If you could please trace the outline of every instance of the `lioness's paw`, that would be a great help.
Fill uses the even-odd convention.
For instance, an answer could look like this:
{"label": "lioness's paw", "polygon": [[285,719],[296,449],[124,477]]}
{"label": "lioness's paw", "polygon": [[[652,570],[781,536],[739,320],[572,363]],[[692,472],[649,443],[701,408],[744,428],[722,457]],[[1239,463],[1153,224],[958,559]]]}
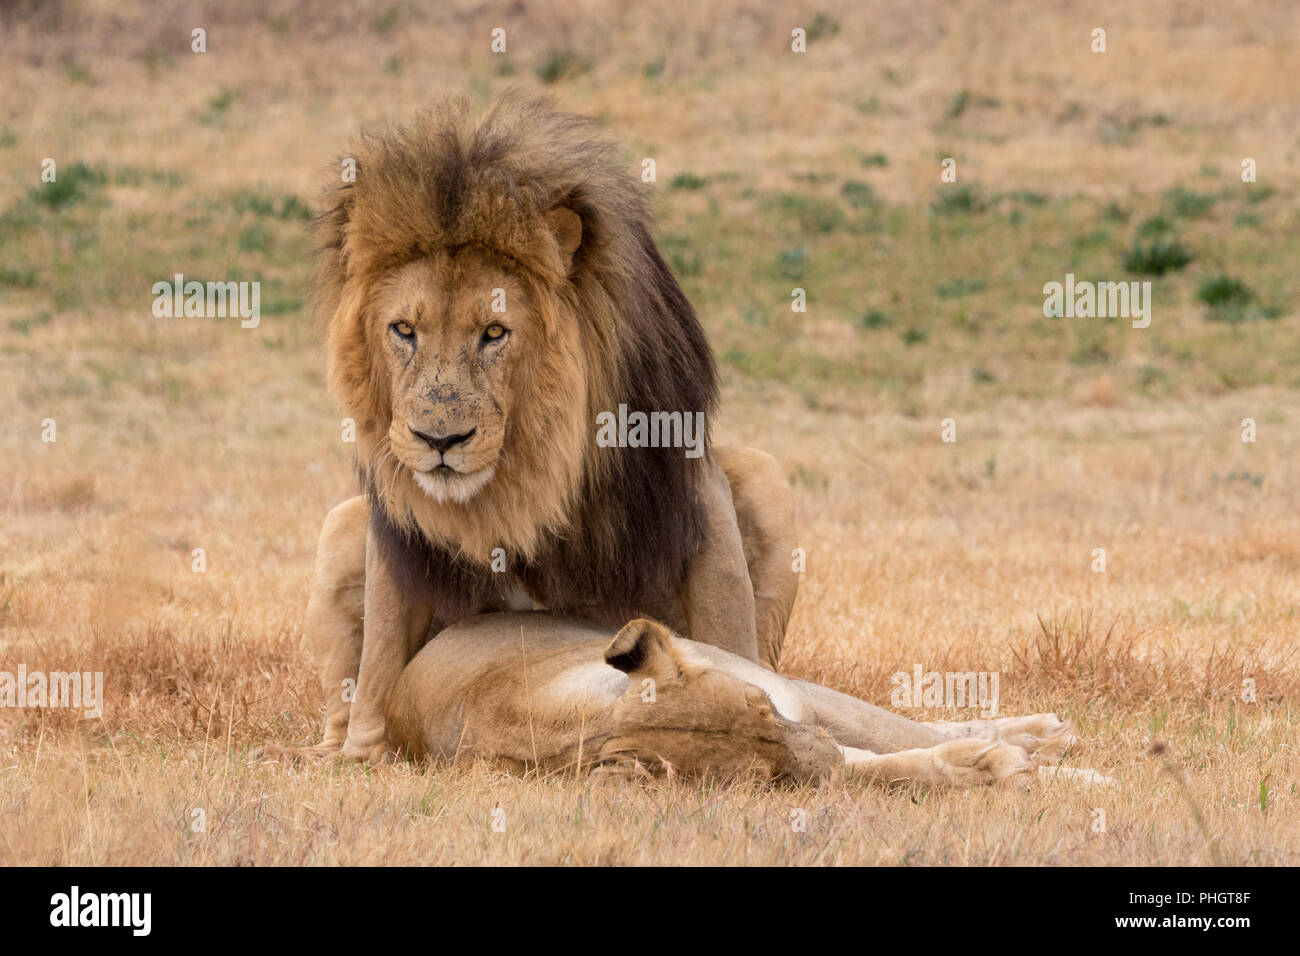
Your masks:
{"label": "lioness's paw", "polygon": [[930,782],[937,786],[952,787],[970,787],[994,784],[1029,773],[1034,765],[1023,748],[1003,742],[973,738],[946,742],[923,752],[930,760]]}
{"label": "lioness's paw", "polygon": [[1003,718],[996,722],[997,739],[1022,748],[1040,759],[1056,759],[1079,742],[1070,722],[1059,718],[1055,714],[1045,713],[1019,717]]}

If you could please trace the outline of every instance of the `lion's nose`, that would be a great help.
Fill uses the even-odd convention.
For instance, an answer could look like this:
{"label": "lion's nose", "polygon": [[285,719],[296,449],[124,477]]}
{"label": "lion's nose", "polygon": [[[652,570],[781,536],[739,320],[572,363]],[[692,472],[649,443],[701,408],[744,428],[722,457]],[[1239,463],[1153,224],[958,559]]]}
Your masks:
{"label": "lion's nose", "polygon": [[430,447],[441,453],[445,453],[456,445],[469,441],[475,433],[476,429],[472,428],[466,433],[441,436],[435,436],[410,428],[411,432]]}

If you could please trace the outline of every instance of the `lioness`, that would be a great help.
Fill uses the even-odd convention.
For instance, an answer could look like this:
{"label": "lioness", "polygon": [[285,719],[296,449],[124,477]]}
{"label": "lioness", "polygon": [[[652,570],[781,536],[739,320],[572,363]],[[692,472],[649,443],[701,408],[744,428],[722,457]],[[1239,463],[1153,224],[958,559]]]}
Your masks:
{"label": "lioness", "polygon": [[441,632],[417,654],[398,680],[387,711],[389,737],[403,754],[441,758],[470,753],[513,769],[670,768],[688,775],[725,774],[750,769],[775,780],[821,782],[841,772],[884,784],[920,784],[943,787],[991,784],[1026,773],[1040,761],[1060,755],[1074,739],[1068,724],[1049,714],[954,723],[919,723],[810,682],[788,679],[719,648],[675,637],[659,623],[644,619],[632,620],[611,638],[610,631],[536,612],[490,614],[465,620]]}

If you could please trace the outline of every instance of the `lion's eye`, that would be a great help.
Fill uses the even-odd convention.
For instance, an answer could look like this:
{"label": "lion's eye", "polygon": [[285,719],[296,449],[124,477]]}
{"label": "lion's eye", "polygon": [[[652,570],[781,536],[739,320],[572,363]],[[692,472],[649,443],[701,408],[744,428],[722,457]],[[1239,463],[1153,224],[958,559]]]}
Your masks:
{"label": "lion's eye", "polygon": [[508,330],[498,323],[494,323],[486,328],[483,334],[483,338],[485,342],[499,341],[507,335]]}
{"label": "lion's eye", "polygon": [[392,324],[390,327],[394,333],[402,339],[408,341],[414,340],[415,332],[412,326],[408,323],[404,321],[399,321]]}

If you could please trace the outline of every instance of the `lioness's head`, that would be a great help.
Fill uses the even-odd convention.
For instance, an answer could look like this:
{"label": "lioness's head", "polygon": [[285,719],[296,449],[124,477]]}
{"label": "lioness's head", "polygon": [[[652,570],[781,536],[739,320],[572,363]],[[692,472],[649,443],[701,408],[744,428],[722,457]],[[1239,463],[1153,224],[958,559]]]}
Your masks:
{"label": "lioness's head", "polygon": [[600,749],[601,760],[619,761],[634,757],[648,764],[665,763],[686,774],[698,776],[754,770],[767,777],[798,782],[818,781],[832,777],[844,762],[840,749],[827,732],[786,719],[774,707],[765,691],[702,659],[688,659],[678,652],[668,629],[648,619],[638,619],[624,626],[605,650],[605,662],[629,675],[628,688],[614,711],[614,734]]}
{"label": "lioness's head", "polygon": [[[439,503],[467,503],[491,481],[500,463],[517,399],[531,395],[538,386],[533,379],[547,370],[537,359],[564,337],[560,330],[547,330],[532,300],[536,293],[507,258],[476,245],[420,257],[389,272],[377,284],[370,302],[372,336],[377,342],[393,407],[386,437],[395,458],[423,492]],[[557,249],[567,268],[582,238],[581,220],[572,210],[557,206],[546,217],[554,227]],[[569,393],[568,401],[582,401],[583,395]]]}

